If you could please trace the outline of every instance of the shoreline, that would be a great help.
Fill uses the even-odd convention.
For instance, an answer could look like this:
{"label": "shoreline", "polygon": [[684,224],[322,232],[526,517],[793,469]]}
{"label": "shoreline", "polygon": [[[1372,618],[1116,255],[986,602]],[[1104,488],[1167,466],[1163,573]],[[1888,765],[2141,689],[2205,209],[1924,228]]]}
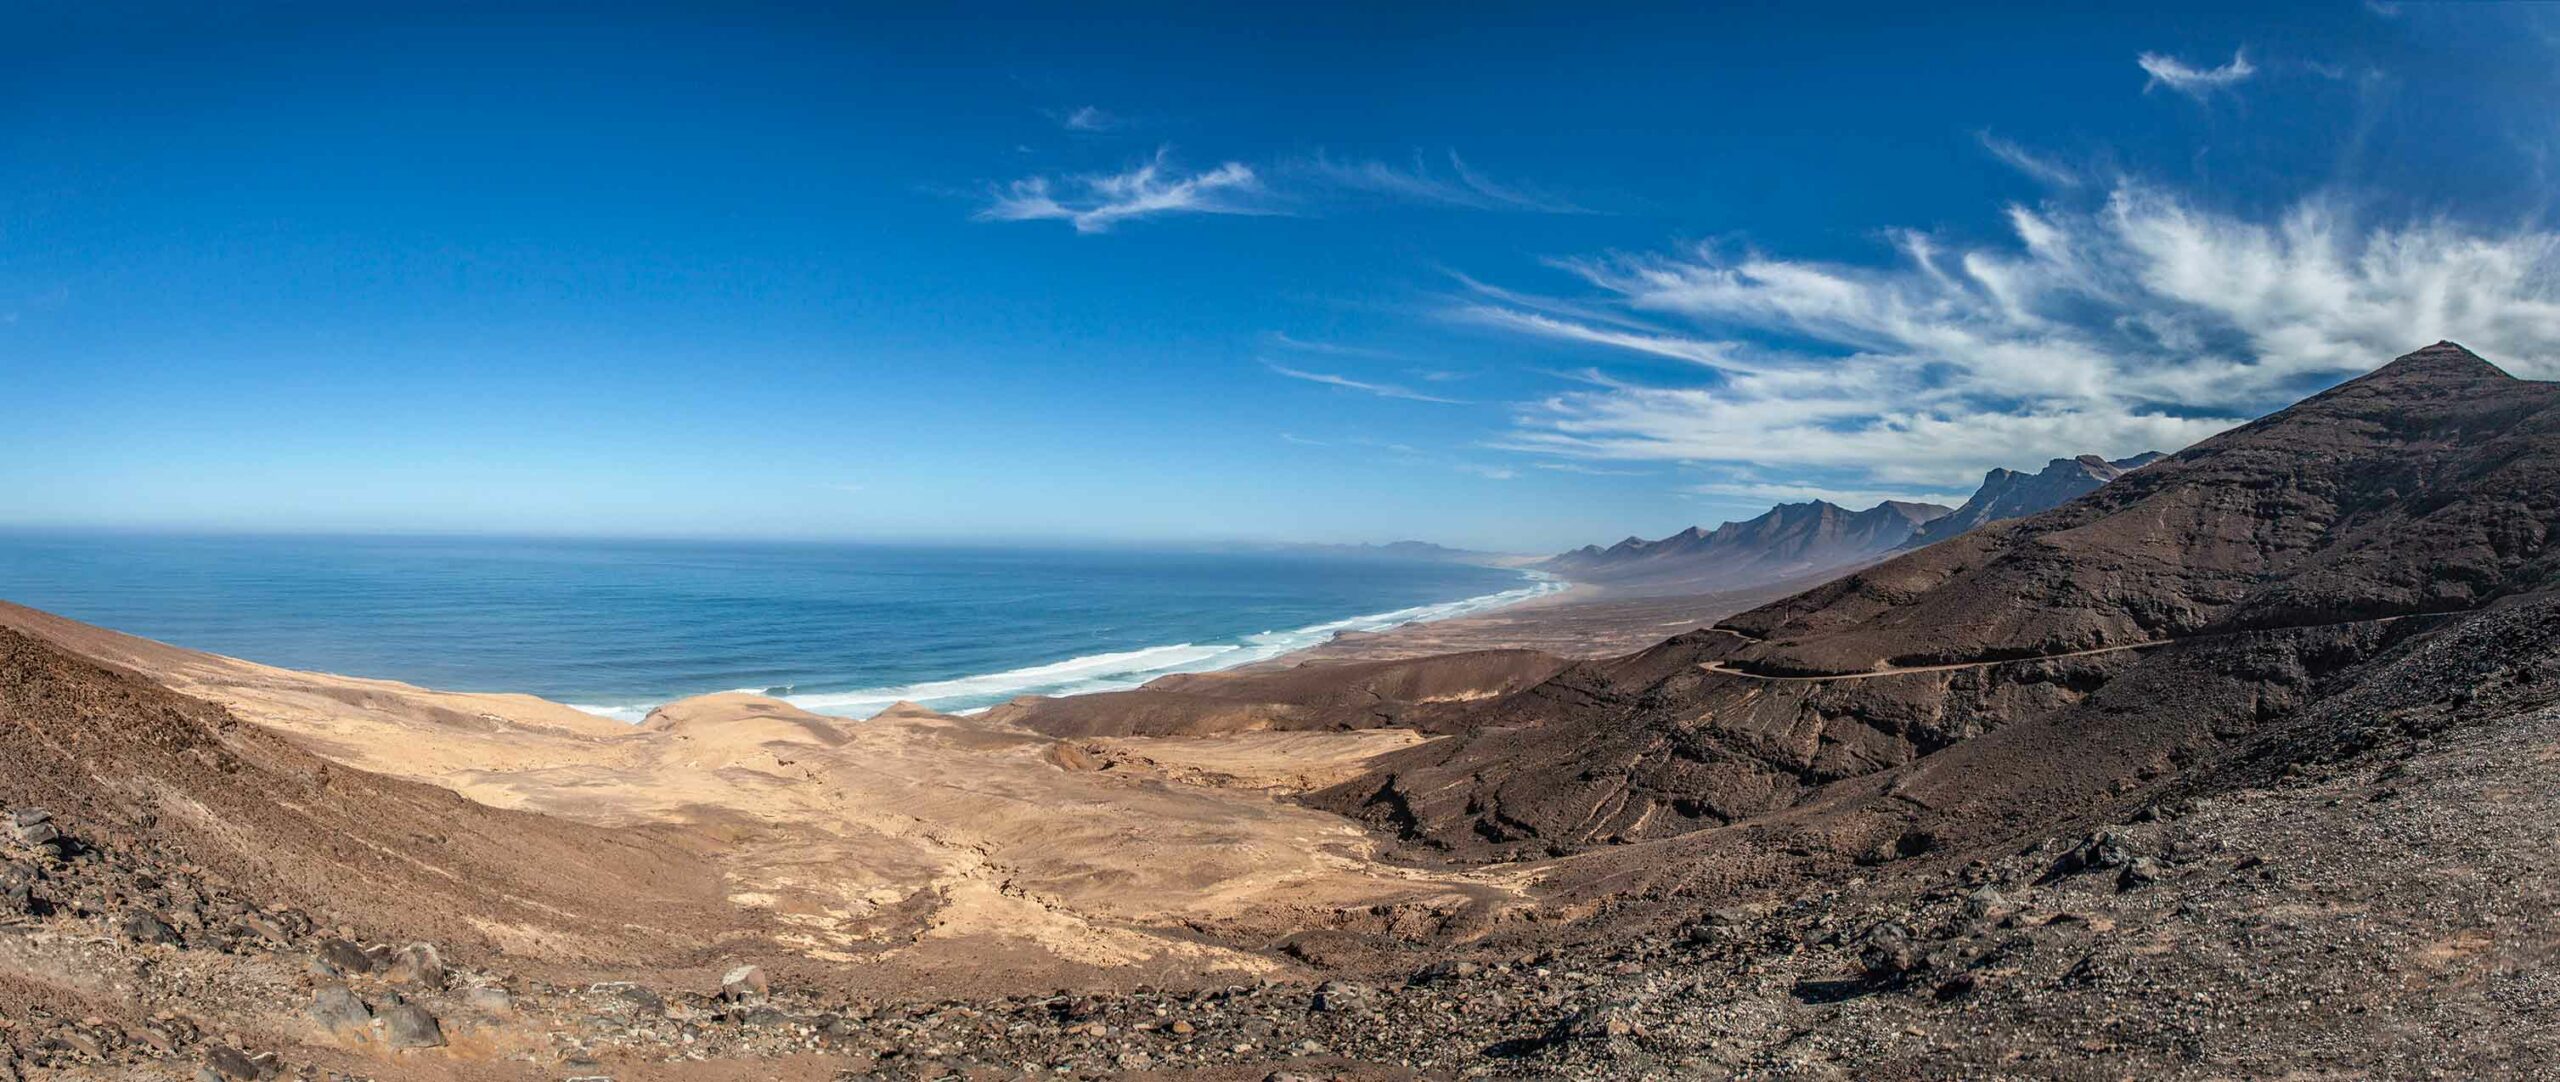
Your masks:
{"label": "shoreline", "polygon": [[[1175,643],[1070,658],[995,672],[838,692],[795,693],[775,688],[737,688],[703,694],[743,693],[774,698],[814,713],[865,720],[905,701],[942,712],[966,717],[1023,696],[1063,697],[1133,689],[1167,676],[1251,670],[1278,664],[1297,664],[1301,657],[1353,636],[1390,635],[1402,629],[1469,619],[1549,604],[1597,589],[1536,569],[1496,564],[1476,565],[1517,573],[1528,582],[1506,590],[1380,612],[1359,614],[1284,631],[1267,631],[1237,636],[1233,642]],[[564,703],[584,713],[635,725],[663,706],[697,696],[687,695],[647,704]]]}
{"label": "shoreline", "polygon": [[1793,581],[1712,593],[1658,595],[1620,592],[1601,585],[1558,578],[1567,588],[1522,603],[1437,621],[1411,623],[1377,632],[1348,632],[1268,660],[1238,667],[1240,671],[1267,671],[1313,664],[1397,660],[1486,650],[1529,649],[1582,661],[1628,654],[1802,590],[1808,583]]}

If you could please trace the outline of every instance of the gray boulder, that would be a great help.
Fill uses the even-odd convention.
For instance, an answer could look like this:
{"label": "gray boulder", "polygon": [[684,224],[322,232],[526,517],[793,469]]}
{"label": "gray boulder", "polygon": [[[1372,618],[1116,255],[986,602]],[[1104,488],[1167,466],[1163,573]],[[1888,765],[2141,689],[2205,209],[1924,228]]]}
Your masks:
{"label": "gray boulder", "polygon": [[403,1003],[386,1009],[379,1014],[388,1046],[398,1049],[442,1047],[446,1042],[438,1020],[423,1007],[413,1003]]}
{"label": "gray boulder", "polygon": [[334,1031],[361,1030],[368,1028],[373,1019],[373,1014],[363,1001],[343,984],[326,984],[316,990],[308,1014],[324,1028]]}

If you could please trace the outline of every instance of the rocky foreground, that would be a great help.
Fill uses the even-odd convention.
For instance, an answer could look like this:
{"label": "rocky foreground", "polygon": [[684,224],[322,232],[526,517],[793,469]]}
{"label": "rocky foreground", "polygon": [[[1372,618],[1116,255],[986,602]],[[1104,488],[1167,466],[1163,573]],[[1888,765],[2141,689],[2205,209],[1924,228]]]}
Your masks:
{"label": "rocky foreground", "polygon": [[[1888,866],[1780,901],[1701,909],[1680,899],[1623,902],[1584,930],[1635,925],[1601,935],[1512,931],[1442,957],[1341,942],[1343,975],[1310,986],[1264,983],[1094,994],[1065,990],[966,1000],[836,998],[771,985],[752,967],[712,988],[609,982],[564,987],[443,963],[432,944],[361,943],[300,913],[228,894],[153,849],[83,839],[33,810],[19,810],[8,853],[0,954],[11,971],[114,974],[136,1013],[80,1014],[9,997],[5,1069],[23,1078],[721,1077],[696,1071],[763,1063],[776,1078],[1139,1077],[1170,1072],[1239,1078],[1536,1077],[2220,1077],[2310,1073],[2367,1077],[2538,1077],[2560,1059],[2560,984],[2547,925],[2560,897],[2560,861],[2547,827],[2560,819],[2560,708],[2444,713],[2424,740],[2403,734],[2337,761],[2288,764],[2268,787],[2148,807],[2129,822],[1994,857]],[[235,1020],[280,1016],[310,1044],[243,1035]],[[1323,966],[1329,945],[1317,935],[1282,947]]]}

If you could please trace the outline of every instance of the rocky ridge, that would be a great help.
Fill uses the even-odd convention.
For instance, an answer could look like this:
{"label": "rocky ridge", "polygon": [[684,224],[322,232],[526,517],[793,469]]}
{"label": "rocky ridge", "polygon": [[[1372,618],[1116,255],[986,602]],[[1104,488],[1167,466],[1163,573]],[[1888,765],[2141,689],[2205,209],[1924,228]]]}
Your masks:
{"label": "rocky ridge", "polygon": [[1725,523],[1711,531],[1697,526],[1655,541],[1631,537],[1605,549],[1593,545],[1556,556],[1538,567],[1580,581],[1597,582],[1622,591],[1655,592],[1669,591],[1712,592],[1809,579],[1875,558],[1900,546],[1925,524],[1950,512],[1941,505],[1889,500],[1862,511],[1852,511],[1825,500],[1782,504],[1753,519]]}

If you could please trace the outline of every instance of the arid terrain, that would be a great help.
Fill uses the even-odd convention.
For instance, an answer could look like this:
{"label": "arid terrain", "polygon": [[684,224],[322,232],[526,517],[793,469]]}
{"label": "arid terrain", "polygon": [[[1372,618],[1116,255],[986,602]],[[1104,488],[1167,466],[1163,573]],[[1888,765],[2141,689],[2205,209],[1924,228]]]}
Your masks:
{"label": "arid terrain", "polygon": [[734,693],[671,703],[634,728],[526,696],[471,695],[263,667],[0,606],[0,1074],[0,1078],[1707,1078],[2548,1077],[2560,1068],[2560,846],[2560,544],[2560,385],[2519,381],[2446,342],[2024,518],[1992,523],[1828,581],[1707,597],[1582,596],[1332,645],[1278,664],[955,717],[906,706],[857,722]]}

